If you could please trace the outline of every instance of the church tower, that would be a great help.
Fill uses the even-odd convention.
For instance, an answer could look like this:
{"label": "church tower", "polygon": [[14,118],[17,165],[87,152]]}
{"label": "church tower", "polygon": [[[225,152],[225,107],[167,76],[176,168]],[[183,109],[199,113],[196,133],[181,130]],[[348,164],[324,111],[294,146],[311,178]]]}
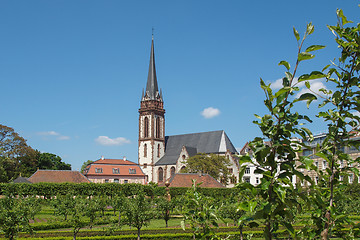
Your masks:
{"label": "church tower", "polygon": [[147,178],[147,182],[154,181],[154,174],[155,176],[154,167],[155,163],[165,154],[165,119],[164,117],[165,111],[163,107],[163,100],[161,90],[159,93],[156,75],[154,48],[154,40],[152,36],[152,41],[151,48],[149,69],[145,93],[143,89],[139,112],[139,132],[138,155],[138,161],[140,166]]}

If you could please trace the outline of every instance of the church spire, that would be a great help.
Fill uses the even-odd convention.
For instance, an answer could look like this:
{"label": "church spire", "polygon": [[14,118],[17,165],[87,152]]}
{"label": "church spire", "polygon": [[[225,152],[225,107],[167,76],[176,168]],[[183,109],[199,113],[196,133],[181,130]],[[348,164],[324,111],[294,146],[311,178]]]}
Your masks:
{"label": "church spire", "polygon": [[154,39],[152,35],[152,39],[151,50],[150,59],[148,75],[147,84],[145,94],[145,99],[143,98],[142,100],[161,100],[158,88],[157,80],[156,75],[155,63],[154,44]]}

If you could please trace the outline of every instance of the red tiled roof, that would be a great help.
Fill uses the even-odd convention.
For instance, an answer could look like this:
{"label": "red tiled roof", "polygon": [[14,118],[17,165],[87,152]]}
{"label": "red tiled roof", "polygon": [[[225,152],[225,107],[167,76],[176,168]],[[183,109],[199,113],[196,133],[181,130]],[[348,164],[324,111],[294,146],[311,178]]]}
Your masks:
{"label": "red tiled roof", "polygon": [[118,164],[125,165],[123,164],[132,165],[136,165],[136,163],[126,160],[122,159],[100,159],[92,163],[95,164]]}
{"label": "red tiled roof", "polygon": [[[142,171],[139,166],[135,164],[133,165],[127,165],[107,164],[97,164],[93,163],[89,166],[87,174],[86,172],[85,175],[88,176],[115,176],[145,176],[145,175]],[[130,174],[130,169],[135,169],[136,173],[134,173]],[[119,173],[115,173],[114,174],[113,169],[119,169]],[[103,170],[100,172],[96,172],[95,169],[99,169],[100,168]]]}
{"label": "red tiled roof", "polygon": [[[178,173],[173,176],[173,177],[169,179],[170,185],[169,187],[191,187],[192,185],[192,180],[195,179],[197,184],[202,183],[199,187],[216,188],[224,188],[225,186],[220,183],[215,179],[209,175],[208,174],[204,174],[200,176],[196,173]],[[159,186],[165,186],[165,182],[159,184]]]}
{"label": "red tiled roof", "polygon": [[45,182],[60,183],[69,182],[78,183],[82,183],[86,182],[86,183],[90,182],[84,175],[77,171],[65,170],[37,170],[32,176],[28,178],[29,181],[33,183]]}

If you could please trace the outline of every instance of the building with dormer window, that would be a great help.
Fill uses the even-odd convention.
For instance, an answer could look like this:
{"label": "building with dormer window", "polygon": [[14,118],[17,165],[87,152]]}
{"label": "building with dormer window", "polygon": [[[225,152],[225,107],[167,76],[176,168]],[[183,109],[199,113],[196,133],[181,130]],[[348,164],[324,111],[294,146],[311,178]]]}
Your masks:
{"label": "building with dormer window", "polygon": [[88,165],[85,169],[83,174],[92,182],[97,183],[137,183],[144,184],[146,183],[145,179],[145,175],[138,165],[136,163],[126,160],[126,158],[120,159],[106,159],[102,157],[102,158]]}

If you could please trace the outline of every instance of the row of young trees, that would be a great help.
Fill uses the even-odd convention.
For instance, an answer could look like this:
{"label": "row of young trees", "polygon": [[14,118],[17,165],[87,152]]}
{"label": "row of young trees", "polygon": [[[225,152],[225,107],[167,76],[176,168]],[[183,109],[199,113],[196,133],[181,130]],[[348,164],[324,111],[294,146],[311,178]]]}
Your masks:
{"label": "row of young trees", "polygon": [[[178,223],[185,229],[185,226],[192,231],[194,239],[219,239],[216,229],[220,223],[228,224],[237,226],[241,240],[244,236],[243,231],[244,227],[250,227],[259,226],[263,229],[264,219],[258,216],[259,206],[267,205],[267,200],[257,195],[257,191],[252,191],[244,187],[239,191],[233,191],[225,198],[220,195],[212,197],[199,190],[198,185],[194,184],[185,194],[180,194],[170,200],[164,195],[153,195],[141,190],[134,192],[134,195],[125,196],[124,191],[110,196],[105,195],[83,195],[70,191],[66,194],[59,194],[55,197],[43,199],[26,194],[13,193],[9,191],[5,192],[5,197],[0,199],[0,228],[8,239],[14,239],[20,231],[34,232],[29,219],[35,219],[37,213],[41,212],[44,205],[47,212],[51,208],[54,215],[58,217],[58,222],[62,222],[61,226],[71,227],[74,240],[82,228],[98,225],[108,224],[106,229],[109,234],[127,224],[137,230],[139,240],[142,227],[149,225],[150,221],[156,218],[163,219],[166,227],[172,215],[183,215],[182,221]],[[344,197],[341,201],[337,202],[337,210],[345,215],[359,215],[358,203],[360,203],[359,184],[351,185],[345,185],[341,192]],[[293,223],[304,227],[296,233],[303,238],[313,238],[317,236],[307,237],[302,232],[307,231],[308,224],[302,226],[301,221],[309,221],[309,215],[317,211],[317,206],[307,207],[303,200],[304,211],[298,212],[293,208],[295,214]],[[350,231],[342,228],[339,234],[349,235]],[[353,231],[354,236],[360,232]],[[274,235],[279,233],[273,231]]]}
{"label": "row of young trees", "polygon": [[5,126],[0,124],[0,182],[8,182],[15,179],[20,175],[28,177],[34,173],[38,169],[68,170],[71,170],[71,165],[64,163],[60,157],[54,154],[48,153],[42,153],[39,151],[32,148],[27,144],[25,139],[20,136],[13,128]]}

